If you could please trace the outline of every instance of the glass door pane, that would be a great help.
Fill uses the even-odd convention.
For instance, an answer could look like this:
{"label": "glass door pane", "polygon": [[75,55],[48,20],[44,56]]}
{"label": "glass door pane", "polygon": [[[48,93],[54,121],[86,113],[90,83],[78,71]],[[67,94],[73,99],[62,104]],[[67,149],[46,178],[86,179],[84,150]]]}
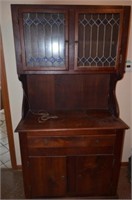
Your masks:
{"label": "glass door pane", "polygon": [[25,60],[25,65],[29,68],[31,68],[38,67],[43,69],[47,67],[48,69],[53,67],[54,68],[66,68],[66,44],[67,38],[66,31],[66,18],[65,13],[53,12],[54,13],[49,12],[45,13],[39,12],[25,12],[27,13],[23,13],[23,30],[24,42],[24,46],[25,54],[24,52]]}
{"label": "glass door pane", "polygon": [[119,34],[120,22],[120,14],[116,13],[78,13],[76,25],[77,25],[76,46],[76,57],[77,61],[76,65],[79,67],[88,67],[95,66],[100,67],[104,66],[111,67],[116,65],[117,59],[117,51]]}

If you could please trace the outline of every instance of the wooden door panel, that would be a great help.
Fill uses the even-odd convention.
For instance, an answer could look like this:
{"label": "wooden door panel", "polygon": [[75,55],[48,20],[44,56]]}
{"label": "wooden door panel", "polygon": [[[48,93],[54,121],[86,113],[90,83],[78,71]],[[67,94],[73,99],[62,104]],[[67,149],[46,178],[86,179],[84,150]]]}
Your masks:
{"label": "wooden door panel", "polygon": [[35,197],[52,196],[61,196],[65,195],[66,191],[66,161],[65,157],[31,157],[29,163],[30,161],[30,168],[29,173],[30,171],[31,185],[31,196]]}
{"label": "wooden door panel", "polygon": [[113,156],[81,156],[76,158],[76,173],[76,183],[75,190],[76,195],[88,195],[95,196],[102,195],[100,196],[106,195],[110,195],[111,188],[111,184],[113,160]]}

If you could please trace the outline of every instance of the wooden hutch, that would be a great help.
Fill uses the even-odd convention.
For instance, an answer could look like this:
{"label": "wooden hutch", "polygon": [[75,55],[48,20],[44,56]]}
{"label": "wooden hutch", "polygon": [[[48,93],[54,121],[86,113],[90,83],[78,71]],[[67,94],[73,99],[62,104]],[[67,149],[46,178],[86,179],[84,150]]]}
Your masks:
{"label": "wooden hutch", "polygon": [[11,5],[12,12],[15,46],[18,77],[22,84],[23,90],[23,97],[22,118],[16,130],[19,133],[25,193],[26,198],[64,198],[68,197],[81,198],[117,198],[117,187],[119,175],[123,145],[124,133],[128,127],[119,117],[119,108],[115,93],[116,83],[123,78],[125,66],[128,38],[130,14],[130,6],[97,6],[63,5]]}

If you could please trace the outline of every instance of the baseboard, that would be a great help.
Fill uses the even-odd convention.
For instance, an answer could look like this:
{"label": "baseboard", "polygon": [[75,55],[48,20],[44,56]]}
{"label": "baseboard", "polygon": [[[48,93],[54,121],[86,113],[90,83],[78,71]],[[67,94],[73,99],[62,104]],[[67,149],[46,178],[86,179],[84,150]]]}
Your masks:
{"label": "baseboard", "polygon": [[22,169],[22,165],[18,165],[17,164],[16,169]]}

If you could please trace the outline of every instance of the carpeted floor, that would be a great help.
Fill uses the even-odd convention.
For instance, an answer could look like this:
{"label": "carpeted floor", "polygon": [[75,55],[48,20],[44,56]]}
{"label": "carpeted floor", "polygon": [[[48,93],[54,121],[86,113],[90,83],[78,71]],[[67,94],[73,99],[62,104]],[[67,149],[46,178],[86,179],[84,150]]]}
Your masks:
{"label": "carpeted floor", "polygon": [[[3,169],[5,168],[1,169],[1,199],[25,199],[24,194],[23,185],[22,172],[21,170]],[[128,178],[128,168],[125,166],[124,165],[121,169],[119,183],[118,187],[118,191],[119,199],[131,199],[131,186],[130,181]]]}

